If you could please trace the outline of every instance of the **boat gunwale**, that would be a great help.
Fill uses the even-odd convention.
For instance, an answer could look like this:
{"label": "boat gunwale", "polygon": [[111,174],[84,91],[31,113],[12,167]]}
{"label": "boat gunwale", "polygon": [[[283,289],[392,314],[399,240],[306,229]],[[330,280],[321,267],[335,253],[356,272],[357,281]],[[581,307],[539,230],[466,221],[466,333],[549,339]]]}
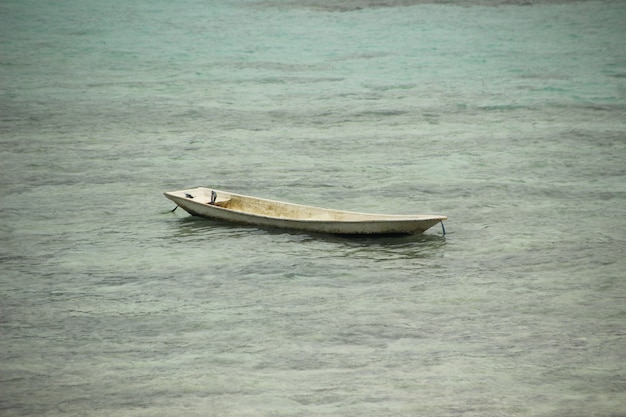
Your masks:
{"label": "boat gunwale", "polygon": [[[248,217],[253,217],[286,222],[304,223],[335,224],[382,223],[393,223],[436,220],[439,221],[447,220],[447,216],[439,215],[411,215],[370,213],[344,210],[330,209],[322,207],[293,203],[270,199],[255,197],[203,187],[198,187],[194,188],[169,192],[164,192],[165,196],[171,199],[178,204],[174,198],[182,200],[201,207],[213,209],[227,213],[236,213]],[[327,219],[284,217],[275,216],[225,207],[215,204],[204,203],[185,196],[190,192],[199,190],[206,191],[214,191],[223,195],[239,197],[245,199],[260,201],[267,203],[273,203],[289,207],[319,210],[321,213],[364,216],[366,218],[354,219],[341,219],[331,218]]]}

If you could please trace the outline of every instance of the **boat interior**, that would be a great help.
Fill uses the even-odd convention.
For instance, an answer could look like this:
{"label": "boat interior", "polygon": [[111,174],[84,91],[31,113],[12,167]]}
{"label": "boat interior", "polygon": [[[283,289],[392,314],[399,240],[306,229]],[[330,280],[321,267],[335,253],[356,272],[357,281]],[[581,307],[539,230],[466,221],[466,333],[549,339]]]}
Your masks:
{"label": "boat interior", "polygon": [[286,219],[303,220],[357,221],[368,220],[377,220],[396,218],[406,216],[382,215],[352,212],[328,209],[257,198],[228,193],[220,191],[202,188],[184,191],[185,197],[191,198],[195,201],[205,204],[215,206],[234,211],[262,216]]}

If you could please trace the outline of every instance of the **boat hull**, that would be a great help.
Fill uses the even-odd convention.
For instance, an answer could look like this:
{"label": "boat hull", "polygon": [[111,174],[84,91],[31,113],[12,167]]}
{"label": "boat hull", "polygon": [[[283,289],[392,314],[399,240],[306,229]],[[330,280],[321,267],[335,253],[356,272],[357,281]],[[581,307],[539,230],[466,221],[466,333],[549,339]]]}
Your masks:
{"label": "boat hull", "polygon": [[166,192],[165,196],[190,214],[201,217],[266,228],[279,228],[319,233],[358,235],[419,234],[448,218],[444,216],[430,215],[386,215],[333,210],[263,199],[204,188],[195,188],[171,192]]}

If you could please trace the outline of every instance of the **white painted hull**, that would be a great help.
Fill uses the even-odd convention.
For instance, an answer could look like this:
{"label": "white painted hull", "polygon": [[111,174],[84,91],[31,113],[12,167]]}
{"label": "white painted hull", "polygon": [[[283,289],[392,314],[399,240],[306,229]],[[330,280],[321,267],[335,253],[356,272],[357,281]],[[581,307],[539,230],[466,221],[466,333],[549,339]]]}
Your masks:
{"label": "white painted hull", "polygon": [[363,234],[369,235],[378,234],[416,234],[421,233],[447,218],[446,216],[432,215],[394,215],[374,214],[335,210],[276,201],[205,188],[196,188],[165,193],[166,197],[174,202],[190,214],[207,218],[263,227],[291,229],[311,232],[354,235]]}

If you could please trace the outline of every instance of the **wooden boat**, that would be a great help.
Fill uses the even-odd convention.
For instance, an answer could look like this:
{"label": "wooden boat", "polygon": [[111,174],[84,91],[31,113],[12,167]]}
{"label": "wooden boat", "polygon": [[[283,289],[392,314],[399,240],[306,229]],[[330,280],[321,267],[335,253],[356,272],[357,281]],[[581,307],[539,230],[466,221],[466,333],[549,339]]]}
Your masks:
{"label": "wooden boat", "polygon": [[166,197],[192,215],[232,222],[262,227],[281,228],[313,232],[350,235],[399,234],[414,234],[421,233],[448,218],[440,215],[391,215],[363,213],[328,209],[259,198],[201,187],[164,193]]}

